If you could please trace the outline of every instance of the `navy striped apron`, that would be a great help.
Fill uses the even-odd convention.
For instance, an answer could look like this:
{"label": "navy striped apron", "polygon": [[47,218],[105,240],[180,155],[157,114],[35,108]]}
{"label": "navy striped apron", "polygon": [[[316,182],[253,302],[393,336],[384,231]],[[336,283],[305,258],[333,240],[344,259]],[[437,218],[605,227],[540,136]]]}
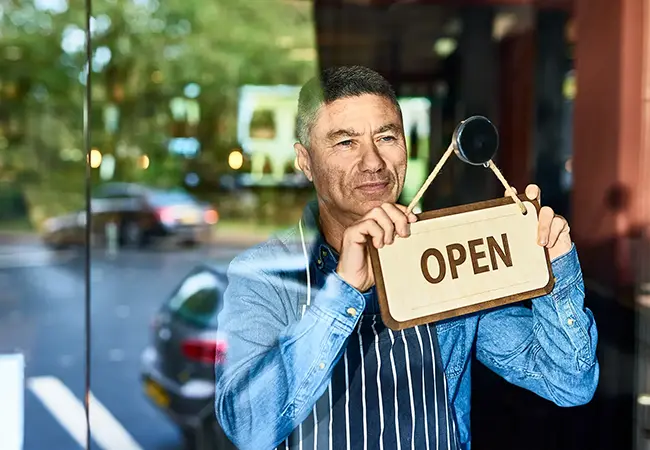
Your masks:
{"label": "navy striped apron", "polygon": [[355,330],[350,337],[344,354],[334,369],[328,388],[317,403],[308,417],[277,449],[324,450],[372,449],[401,450],[455,450],[460,448],[451,406],[448,401],[446,380],[442,367],[435,326],[420,326],[397,332],[390,330],[383,325],[373,290],[366,294],[367,306]]}

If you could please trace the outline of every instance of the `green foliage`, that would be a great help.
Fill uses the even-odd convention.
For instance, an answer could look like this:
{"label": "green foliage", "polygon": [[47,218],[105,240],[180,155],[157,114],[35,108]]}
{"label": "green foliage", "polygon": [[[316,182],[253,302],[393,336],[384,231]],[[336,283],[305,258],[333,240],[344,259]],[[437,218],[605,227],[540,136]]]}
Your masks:
{"label": "green foliage", "polygon": [[[92,145],[105,155],[113,154],[117,161],[114,179],[172,185],[180,180],[186,161],[168,152],[166,145],[174,129],[170,108],[170,100],[181,95],[187,83],[197,83],[201,89],[197,100],[201,111],[199,123],[182,128],[185,136],[195,136],[200,142],[202,171],[217,177],[236,139],[236,119],[238,88],[244,84],[300,84],[315,73],[316,61],[299,57],[315,46],[311,2],[276,0],[243,1],[239,0],[107,0],[94,3],[92,95],[90,128]],[[81,3],[68,1],[69,7],[62,11],[41,11],[34,5],[63,3],[59,1],[8,0],[0,4],[0,180],[40,189],[68,191],[61,183],[68,184],[75,190],[82,185],[85,172],[83,129],[85,87],[82,82],[85,63],[83,34],[84,14]],[[119,119],[114,130],[106,126],[105,114],[109,106],[117,108]],[[138,162],[142,154],[149,156],[150,166],[144,171]],[[110,61],[102,65],[101,57],[110,53]],[[99,181],[96,169],[92,180]]]}

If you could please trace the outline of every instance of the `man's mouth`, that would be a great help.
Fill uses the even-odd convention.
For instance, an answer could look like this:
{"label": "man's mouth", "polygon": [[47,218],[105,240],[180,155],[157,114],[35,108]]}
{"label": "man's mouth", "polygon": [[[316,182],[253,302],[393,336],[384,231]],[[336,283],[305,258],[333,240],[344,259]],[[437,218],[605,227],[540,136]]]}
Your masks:
{"label": "man's mouth", "polygon": [[365,193],[376,193],[385,190],[389,183],[388,181],[380,181],[376,182],[363,183],[356,188]]}

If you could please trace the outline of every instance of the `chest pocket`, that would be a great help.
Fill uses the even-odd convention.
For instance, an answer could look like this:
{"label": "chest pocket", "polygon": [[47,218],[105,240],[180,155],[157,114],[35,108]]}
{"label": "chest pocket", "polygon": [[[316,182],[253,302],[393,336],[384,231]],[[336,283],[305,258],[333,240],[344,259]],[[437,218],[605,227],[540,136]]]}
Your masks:
{"label": "chest pocket", "polygon": [[465,346],[465,321],[461,319],[449,319],[436,324],[438,338],[443,365],[448,378],[454,378],[460,375],[464,367],[466,361]]}

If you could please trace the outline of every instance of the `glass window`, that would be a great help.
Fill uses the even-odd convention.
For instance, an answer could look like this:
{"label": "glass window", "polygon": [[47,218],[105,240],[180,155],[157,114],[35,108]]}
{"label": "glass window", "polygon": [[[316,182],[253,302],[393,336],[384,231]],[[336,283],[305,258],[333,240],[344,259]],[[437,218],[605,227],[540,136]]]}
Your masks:
{"label": "glass window", "polygon": [[[361,64],[388,76],[400,105],[408,162],[399,204],[409,204],[445,150],[459,121],[476,114],[490,115],[501,133],[496,161],[507,179],[520,190],[530,177],[543,187],[542,203],[581,220],[597,206],[569,201],[583,196],[588,175],[598,182],[618,183],[623,173],[645,158],[608,144],[635,142],[617,136],[641,130],[640,104],[628,88],[642,86],[629,57],[608,65],[618,46],[639,55],[642,31],[632,27],[611,45],[600,45],[631,18],[638,26],[640,14],[626,14],[602,39],[594,30],[578,35],[579,27],[567,15],[573,3],[580,4],[580,17],[595,26],[599,14],[587,11],[586,1],[490,2],[459,7],[453,1],[287,0],[240,1],[88,0],[0,1],[0,445],[0,450],[103,448],[108,450],[207,449],[233,450],[215,417],[215,366],[223,369],[239,350],[231,325],[252,341],[277,330],[291,330],[295,319],[285,310],[276,328],[238,316],[219,325],[218,316],[235,308],[224,295],[228,281],[224,271],[233,258],[287,227],[295,227],[316,191],[297,163],[294,147],[298,134],[297,106],[301,87],[323,67]],[[471,428],[472,448],[572,449],[578,441],[585,448],[628,448],[634,373],[630,365],[614,370],[611,361],[632,361],[634,350],[634,322],[650,303],[628,315],[631,298],[602,298],[587,295],[586,302],[603,325],[605,387],[618,386],[592,406],[557,413],[551,402],[536,402],[529,392],[501,383],[484,364],[472,364],[472,422],[457,429],[464,440]],[[490,171],[451,159],[414,211],[421,212],[503,195],[501,185]],[[626,250],[642,234],[645,215],[619,213],[590,236],[573,235],[589,245],[584,254],[607,256],[612,248]],[[609,158],[600,166],[588,166],[586,118],[600,118],[612,109],[613,137],[594,156]],[[650,423],[649,354],[639,345],[638,426]],[[612,184],[607,201],[639,197],[632,179],[626,186]],[[461,327],[439,327],[442,356]],[[284,403],[287,395],[266,382],[258,392]],[[468,398],[456,389],[469,384],[450,373],[450,398]],[[381,394],[391,415],[393,376],[385,363],[388,390]],[[589,259],[584,286],[592,290],[598,261]],[[315,429],[309,420],[295,430],[312,444]],[[615,273],[625,276],[635,262],[617,258]],[[620,2],[600,2],[598,10],[620,14]],[[91,441],[86,442],[86,414],[92,402]],[[577,78],[572,53],[579,46],[581,78]],[[549,426],[538,417],[560,417],[561,427]],[[582,324],[577,316],[566,319],[569,332]],[[303,248],[297,246],[298,275],[302,278]],[[358,323],[374,335],[377,328],[362,317]],[[638,335],[650,334],[646,319],[639,321]],[[617,422],[608,423],[606,411],[617,408]],[[361,437],[353,416],[351,443]],[[403,438],[421,427],[410,420]],[[283,289],[303,288],[292,277]],[[350,359],[352,369],[375,370]],[[588,167],[603,167],[604,173],[587,174]],[[360,355],[353,339],[348,356]],[[277,302],[267,293],[258,304]],[[590,73],[589,68],[602,67],[602,75]],[[287,364],[286,379],[297,376]],[[311,277],[314,295],[320,281]],[[355,386],[348,398],[360,398]]]}

